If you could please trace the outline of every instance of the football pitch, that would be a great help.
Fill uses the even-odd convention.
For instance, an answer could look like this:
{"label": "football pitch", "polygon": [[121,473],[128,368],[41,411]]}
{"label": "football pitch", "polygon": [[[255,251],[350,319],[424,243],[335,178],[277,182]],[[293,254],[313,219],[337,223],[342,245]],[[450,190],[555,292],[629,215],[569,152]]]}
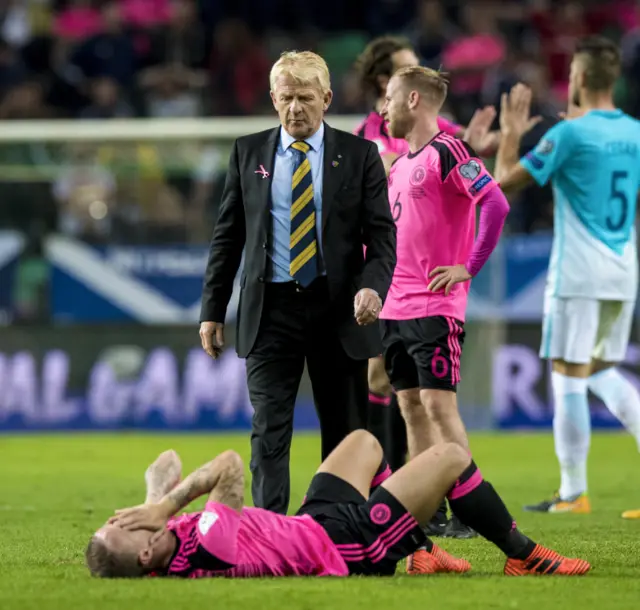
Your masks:
{"label": "football pitch", "polygon": [[[192,581],[149,579],[134,581],[102,581],[90,578],[83,564],[84,549],[92,532],[117,508],[143,501],[143,471],[159,452],[172,447],[180,453],[185,470],[195,468],[222,450],[233,447],[248,460],[248,436],[156,435],[119,434],[0,437],[0,606],[1,610],[118,608],[124,610],[203,608],[263,610],[452,609],[516,608],[605,609],[640,607],[640,521],[623,521],[619,515],[624,509],[640,507],[640,457],[630,437],[613,433],[594,436],[590,461],[592,515],[533,515],[521,511],[521,504],[545,498],[557,485],[557,468],[550,435],[513,435],[479,434],[472,437],[472,449],[483,474],[498,488],[524,532],[565,554],[583,557],[593,564],[592,572],[583,578],[541,577],[510,578],[502,576],[503,559],[499,551],[483,540],[439,542],[444,548],[471,561],[474,570],[463,576],[408,577],[400,572],[395,578],[221,580],[215,579]],[[315,435],[297,435],[292,456],[292,509],[299,505],[318,460],[318,439]]]}

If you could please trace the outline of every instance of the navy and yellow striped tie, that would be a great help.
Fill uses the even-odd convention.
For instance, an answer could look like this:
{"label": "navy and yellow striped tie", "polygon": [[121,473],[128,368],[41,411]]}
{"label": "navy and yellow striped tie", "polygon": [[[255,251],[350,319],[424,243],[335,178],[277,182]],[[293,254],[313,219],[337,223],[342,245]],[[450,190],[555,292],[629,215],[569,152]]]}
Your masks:
{"label": "navy and yellow striped tie", "polygon": [[305,287],[312,283],[318,274],[317,255],[316,217],[311,167],[307,154],[310,148],[309,144],[303,141],[296,141],[290,146],[299,152],[292,179],[292,203],[290,217],[291,224],[290,243],[290,275],[301,285]]}

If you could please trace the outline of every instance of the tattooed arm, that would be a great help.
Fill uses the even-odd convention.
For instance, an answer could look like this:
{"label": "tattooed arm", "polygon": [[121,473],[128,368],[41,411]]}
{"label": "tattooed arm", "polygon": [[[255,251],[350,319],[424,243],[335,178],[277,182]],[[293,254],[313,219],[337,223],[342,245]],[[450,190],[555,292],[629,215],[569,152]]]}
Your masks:
{"label": "tattooed arm", "polygon": [[195,499],[209,493],[209,500],[225,504],[237,511],[240,512],[244,504],[244,468],[242,459],[235,451],[226,451],[207,464],[202,466],[187,477],[161,500],[160,504],[167,513],[169,517],[174,515]]}
{"label": "tattooed arm", "polygon": [[182,466],[181,461],[177,453],[173,449],[162,453],[156,459],[147,469],[145,473],[145,479],[146,491],[145,504],[156,504],[178,484],[181,478]]}
{"label": "tattooed arm", "polygon": [[129,530],[144,529],[155,530],[163,528],[167,521],[194,500],[208,493],[209,500],[227,505],[235,511],[241,513],[244,501],[244,466],[241,458],[235,451],[226,451],[210,462],[202,466],[188,476],[155,504],[147,504],[115,511],[116,515],[109,519],[109,523]]}

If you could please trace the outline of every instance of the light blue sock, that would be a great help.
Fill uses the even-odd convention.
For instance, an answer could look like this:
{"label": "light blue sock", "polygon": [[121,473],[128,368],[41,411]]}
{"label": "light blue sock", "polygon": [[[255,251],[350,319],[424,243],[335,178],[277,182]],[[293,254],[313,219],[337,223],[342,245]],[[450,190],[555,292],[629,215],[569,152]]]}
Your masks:
{"label": "light blue sock", "polygon": [[609,410],[625,427],[634,436],[640,451],[640,396],[635,386],[616,368],[609,368],[593,375],[588,380],[588,388],[603,401]]}
{"label": "light blue sock", "polygon": [[587,459],[590,445],[591,427],[591,421],[587,397],[587,379],[583,378],[569,377],[554,371],[552,375],[552,383],[555,405],[555,410],[553,423],[555,447],[561,470],[561,483],[559,492],[562,499],[567,499],[587,491]]}

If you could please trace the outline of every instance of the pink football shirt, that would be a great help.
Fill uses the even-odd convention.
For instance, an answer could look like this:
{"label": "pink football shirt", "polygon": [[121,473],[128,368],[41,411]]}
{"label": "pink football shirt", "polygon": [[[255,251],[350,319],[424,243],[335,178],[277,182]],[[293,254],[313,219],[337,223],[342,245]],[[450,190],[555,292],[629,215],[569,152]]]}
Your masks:
{"label": "pink football shirt", "polygon": [[436,267],[465,264],[473,248],[475,232],[475,210],[478,200],[497,184],[469,146],[461,140],[441,132],[419,151],[400,156],[392,167],[389,177],[389,199],[397,230],[397,261],[391,286],[380,317],[395,320],[417,319],[432,316],[448,316],[464,322],[469,282],[456,284],[447,297],[442,290],[436,293],[428,291],[429,272]]}
{"label": "pink football shirt", "polygon": [[284,516],[261,509],[245,507],[241,515],[226,505],[208,501],[203,512],[190,513],[171,520],[167,526],[178,538],[178,546],[165,575],[192,578],[215,577],[241,578],[267,576],[288,576],[303,575],[326,576],[348,576],[348,569],[337,549],[323,528],[309,516]]}
{"label": "pink football shirt", "polygon": [[[353,133],[377,144],[379,151],[381,155],[390,154],[402,154],[408,151],[408,144],[404,139],[394,138],[389,135],[387,124],[378,112],[372,111],[356,129]],[[438,118],[438,127],[444,132],[454,136],[459,133],[462,127],[440,116]]]}

